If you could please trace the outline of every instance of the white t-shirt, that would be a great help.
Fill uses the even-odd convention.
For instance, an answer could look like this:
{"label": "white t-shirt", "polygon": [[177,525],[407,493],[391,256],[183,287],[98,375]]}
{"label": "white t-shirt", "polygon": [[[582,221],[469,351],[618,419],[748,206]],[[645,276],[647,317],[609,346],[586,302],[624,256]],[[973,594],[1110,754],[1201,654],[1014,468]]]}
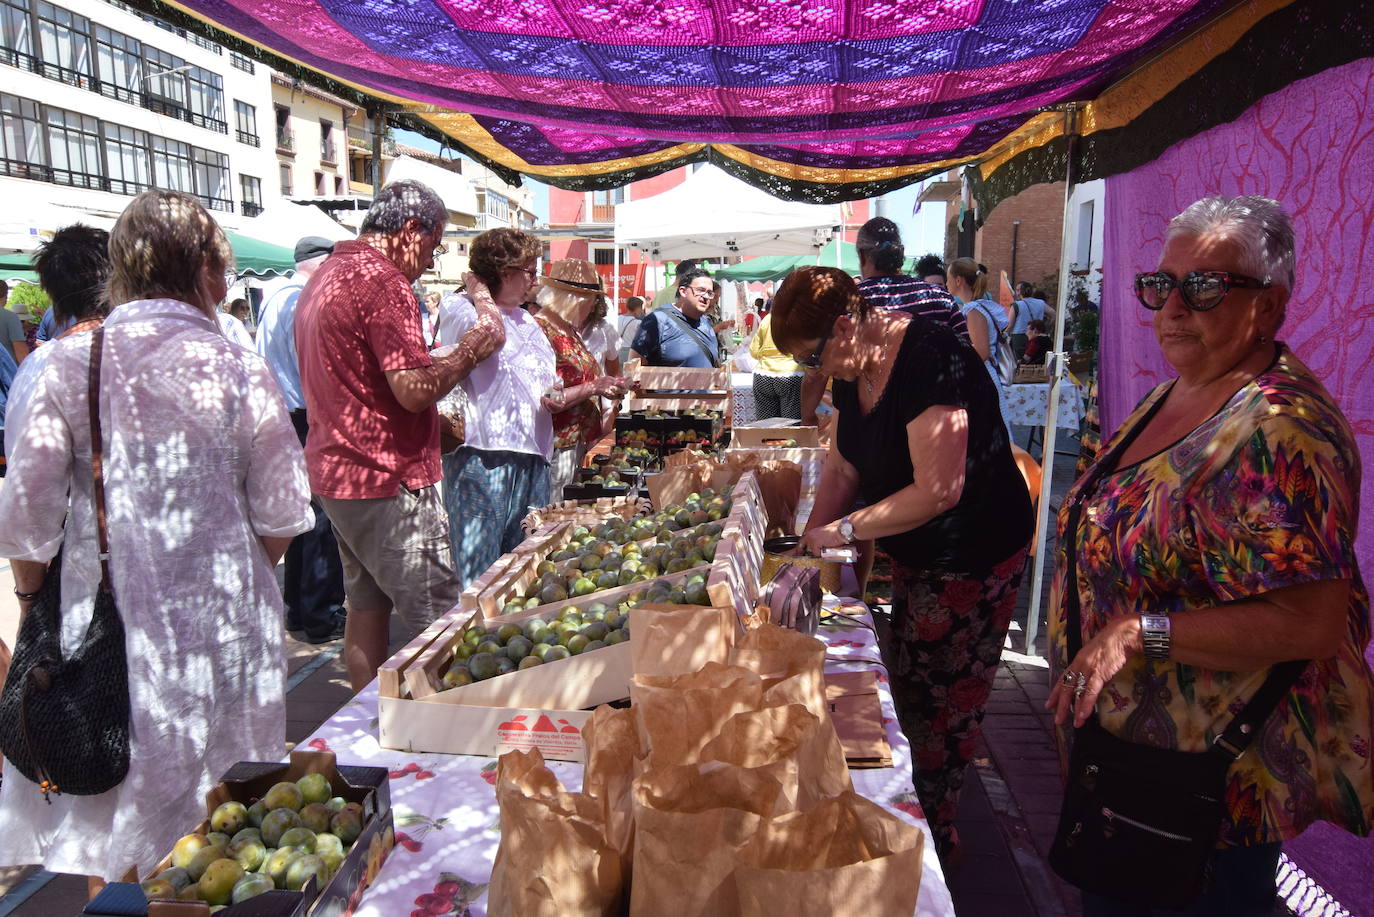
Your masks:
{"label": "white t-shirt", "polygon": [[[555,355],[547,338],[535,319],[519,307],[501,308],[506,338],[503,348],[478,364],[461,383],[466,446],[483,451],[509,451],[537,455],[551,461],[553,450],[552,418],[540,401],[556,382]],[[451,292],[442,299],[440,309],[440,341],[453,342],[435,351],[437,356],[447,352],[446,348],[460,343],[463,337],[477,322],[476,308],[466,297]]]}
{"label": "white t-shirt", "polygon": [[630,349],[643,319],[629,314],[622,316],[619,346],[623,349]]}
{"label": "white t-shirt", "polygon": [[582,341],[588,350],[598,362],[603,373],[606,373],[606,362],[607,358],[619,359],[618,336],[606,319],[602,319],[580,335]]}
{"label": "white t-shirt", "polygon": [[232,342],[250,351],[256,351],[254,340],[243,322],[229,313],[220,311],[216,313],[220,328],[224,335]]}

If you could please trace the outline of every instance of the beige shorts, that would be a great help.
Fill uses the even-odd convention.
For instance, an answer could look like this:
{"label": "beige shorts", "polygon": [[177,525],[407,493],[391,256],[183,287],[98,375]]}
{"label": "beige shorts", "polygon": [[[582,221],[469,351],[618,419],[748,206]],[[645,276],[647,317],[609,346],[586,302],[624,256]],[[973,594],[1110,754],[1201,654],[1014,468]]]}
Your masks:
{"label": "beige shorts", "polygon": [[334,527],[342,563],[348,607],[365,611],[393,608],[413,633],[418,633],[457,604],[462,590],[452,564],[448,521],[438,489],[435,484],[413,491],[403,485],[395,497],[356,500],[319,497]]}

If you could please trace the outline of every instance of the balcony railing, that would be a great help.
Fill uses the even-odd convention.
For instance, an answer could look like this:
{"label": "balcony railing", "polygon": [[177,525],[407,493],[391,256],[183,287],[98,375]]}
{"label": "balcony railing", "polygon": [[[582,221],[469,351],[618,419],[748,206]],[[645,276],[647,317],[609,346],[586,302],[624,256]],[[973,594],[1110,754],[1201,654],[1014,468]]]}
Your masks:
{"label": "balcony railing", "polygon": [[337,162],[336,155],[336,146],[332,139],[322,140],[320,154],[322,163],[334,166]]}
{"label": "balcony railing", "polygon": [[215,197],[203,195],[196,195],[200,202],[208,209],[226,212],[234,212],[232,199]]}
{"label": "balcony railing", "polygon": [[294,156],[295,152],[294,137],[294,132],[288,127],[284,127],[278,126],[276,134],[276,144],[277,152]]}
{"label": "balcony railing", "polygon": [[246,217],[252,218],[261,214],[264,210],[263,205],[245,200],[240,203],[242,214]]}
{"label": "balcony railing", "polygon": [[60,168],[24,160],[0,159],[0,176],[12,177],[46,182],[60,185],[106,191],[131,197],[149,188],[148,184],[103,176],[98,174]]}
{"label": "balcony railing", "polygon": [[615,223],[615,204],[592,204],[592,222],[599,223]]}
{"label": "balcony railing", "polygon": [[145,94],[143,98],[143,107],[160,114],[176,118],[219,133],[227,134],[228,130],[227,122],[192,111],[174,102],[158,97]]}
{"label": "balcony railing", "polygon": [[256,134],[241,130],[236,130],[236,135],[238,142],[254,147],[260,147],[260,138]]}
{"label": "balcony railing", "polygon": [[188,122],[209,130],[224,134],[228,132],[227,122],[195,112],[168,100],[124,87],[75,70],[44,61],[32,55],[9,48],[0,47],[0,63],[29,71],[49,79],[97,93],[106,97]]}
{"label": "balcony railing", "polygon": [[246,73],[251,74],[255,74],[255,62],[251,59],[237,52],[230,52],[230,60],[231,66]]}

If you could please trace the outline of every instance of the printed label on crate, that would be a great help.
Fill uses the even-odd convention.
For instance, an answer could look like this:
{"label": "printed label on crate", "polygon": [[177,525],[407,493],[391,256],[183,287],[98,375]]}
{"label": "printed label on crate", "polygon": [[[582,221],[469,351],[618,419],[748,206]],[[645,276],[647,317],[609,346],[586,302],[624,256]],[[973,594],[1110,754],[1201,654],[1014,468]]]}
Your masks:
{"label": "printed label on crate", "polygon": [[497,726],[497,755],[512,750],[527,751],[537,747],[544,755],[566,758],[579,752],[582,744],[581,729],[564,718],[554,719],[550,714],[534,711],[514,715]]}

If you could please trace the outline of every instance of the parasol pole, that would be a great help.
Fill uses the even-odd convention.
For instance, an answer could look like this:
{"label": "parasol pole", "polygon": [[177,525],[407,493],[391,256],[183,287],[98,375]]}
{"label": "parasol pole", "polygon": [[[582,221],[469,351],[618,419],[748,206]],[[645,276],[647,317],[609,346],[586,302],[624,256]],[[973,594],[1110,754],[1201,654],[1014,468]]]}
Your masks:
{"label": "parasol pole", "polygon": [[1071,196],[1077,175],[1076,162],[1079,137],[1078,106],[1070,102],[1065,111],[1066,158],[1064,207],[1061,234],[1061,254],[1053,350],[1050,356],[1048,405],[1042,450],[1042,476],[1035,525],[1035,554],[1024,651],[1027,655],[1036,656],[1035,642],[1038,631],[1048,542],[1047,536],[1061,386],[1067,373],[1067,356],[1063,351],[1063,342],[1068,310],[1069,242]]}

